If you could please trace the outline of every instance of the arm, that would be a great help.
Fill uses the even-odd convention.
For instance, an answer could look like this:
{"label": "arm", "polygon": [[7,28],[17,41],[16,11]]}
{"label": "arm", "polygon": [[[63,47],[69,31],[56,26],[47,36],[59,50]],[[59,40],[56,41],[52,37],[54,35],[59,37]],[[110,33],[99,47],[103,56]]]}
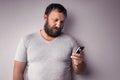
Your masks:
{"label": "arm", "polygon": [[83,63],[78,63],[80,64],[76,65],[73,63],[72,64],[73,69],[76,73],[81,74],[83,74],[85,72],[86,68],[86,63],[85,62],[81,62]]}
{"label": "arm", "polygon": [[13,78],[13,80],[24,80],[24,71],[26,66],[26,62],[22,62],[16,61],[15,60],[14,65]]}
{"label": "arm", "polygon": [[80,54],[78,54],[74,53],[76,54],[72,54],[71,59],[72,57],[72,66],[74,71],[79,74],[83,74],[85,72],[86,68],[86,63],[84,61],[84,56],[82,51]]}

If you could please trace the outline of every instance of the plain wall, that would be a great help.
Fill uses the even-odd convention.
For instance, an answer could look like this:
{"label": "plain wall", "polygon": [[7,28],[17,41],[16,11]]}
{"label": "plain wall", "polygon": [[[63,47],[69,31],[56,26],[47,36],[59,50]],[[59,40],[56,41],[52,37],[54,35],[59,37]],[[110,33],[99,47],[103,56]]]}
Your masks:
{"label": "plain wall", "polygon": [[86,62],[88,66],[88,72],[86,75],[82,76],[78,75],[76,76],[76,80],[120,80],[120,35],[119,37],[120,31],[120,1],[118,0],[0,0],[0,80],[12,80],[14,56],[15,56],[16,48],[21,37],[25,35],[33,32],[38,31],[42,28],[44,24],[43,17],[45,9],[47,5],[53,2],[57,2],[62,4],[67,8],[68,12],[68,16],[67,20],[65,24],[64,31],[74,37],[80,44],[85,46],[85,56]]}

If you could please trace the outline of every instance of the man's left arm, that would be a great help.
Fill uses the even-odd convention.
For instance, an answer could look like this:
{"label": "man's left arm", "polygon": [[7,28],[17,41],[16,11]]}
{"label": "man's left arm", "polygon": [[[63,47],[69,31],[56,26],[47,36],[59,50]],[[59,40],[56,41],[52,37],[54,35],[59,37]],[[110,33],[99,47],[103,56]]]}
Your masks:
{"label": "man's left arm", "polygon": [[72,66],[74,71],[78,74],[83,74],[85,72],[86,68],[86,64],[84,60],[84,55],[82,50],[80,53],[80,54],[73,53],[71,57],[72,59]]}

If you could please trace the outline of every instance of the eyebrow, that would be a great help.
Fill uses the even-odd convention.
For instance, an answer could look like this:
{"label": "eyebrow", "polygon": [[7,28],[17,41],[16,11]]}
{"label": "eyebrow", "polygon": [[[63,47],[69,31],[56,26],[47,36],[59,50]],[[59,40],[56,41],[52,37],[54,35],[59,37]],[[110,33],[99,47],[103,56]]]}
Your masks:
{"label": "eyebrow", "polygon": [[55,18],[51,18],[56,21],[57,20],[59,20],[62,22],[66,21],[64,20],[60,20],[61,19]]}

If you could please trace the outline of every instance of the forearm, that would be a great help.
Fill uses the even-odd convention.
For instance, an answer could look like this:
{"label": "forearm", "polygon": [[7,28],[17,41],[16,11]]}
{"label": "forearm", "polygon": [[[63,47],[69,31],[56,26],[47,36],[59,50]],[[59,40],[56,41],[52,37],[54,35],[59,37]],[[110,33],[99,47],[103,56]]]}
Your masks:
{"label": "forearm", "polygon": [[23,73],[14,73],[13,78],[13,80],[24,80],[24,76]]}
{"label": "forearm", "polygon": [[74,71],[78,74],[83,74],[85,72],[86,68],[86,64],[87,63],[83,62],[77,65],[73,64],[72,64]]}
{"label": "forearm", "polygon": [[24,73],[26,66],[26,64],[28,63],[24,62],[15,61],[14,65],[13,76],[13,80],[24,80]]}

